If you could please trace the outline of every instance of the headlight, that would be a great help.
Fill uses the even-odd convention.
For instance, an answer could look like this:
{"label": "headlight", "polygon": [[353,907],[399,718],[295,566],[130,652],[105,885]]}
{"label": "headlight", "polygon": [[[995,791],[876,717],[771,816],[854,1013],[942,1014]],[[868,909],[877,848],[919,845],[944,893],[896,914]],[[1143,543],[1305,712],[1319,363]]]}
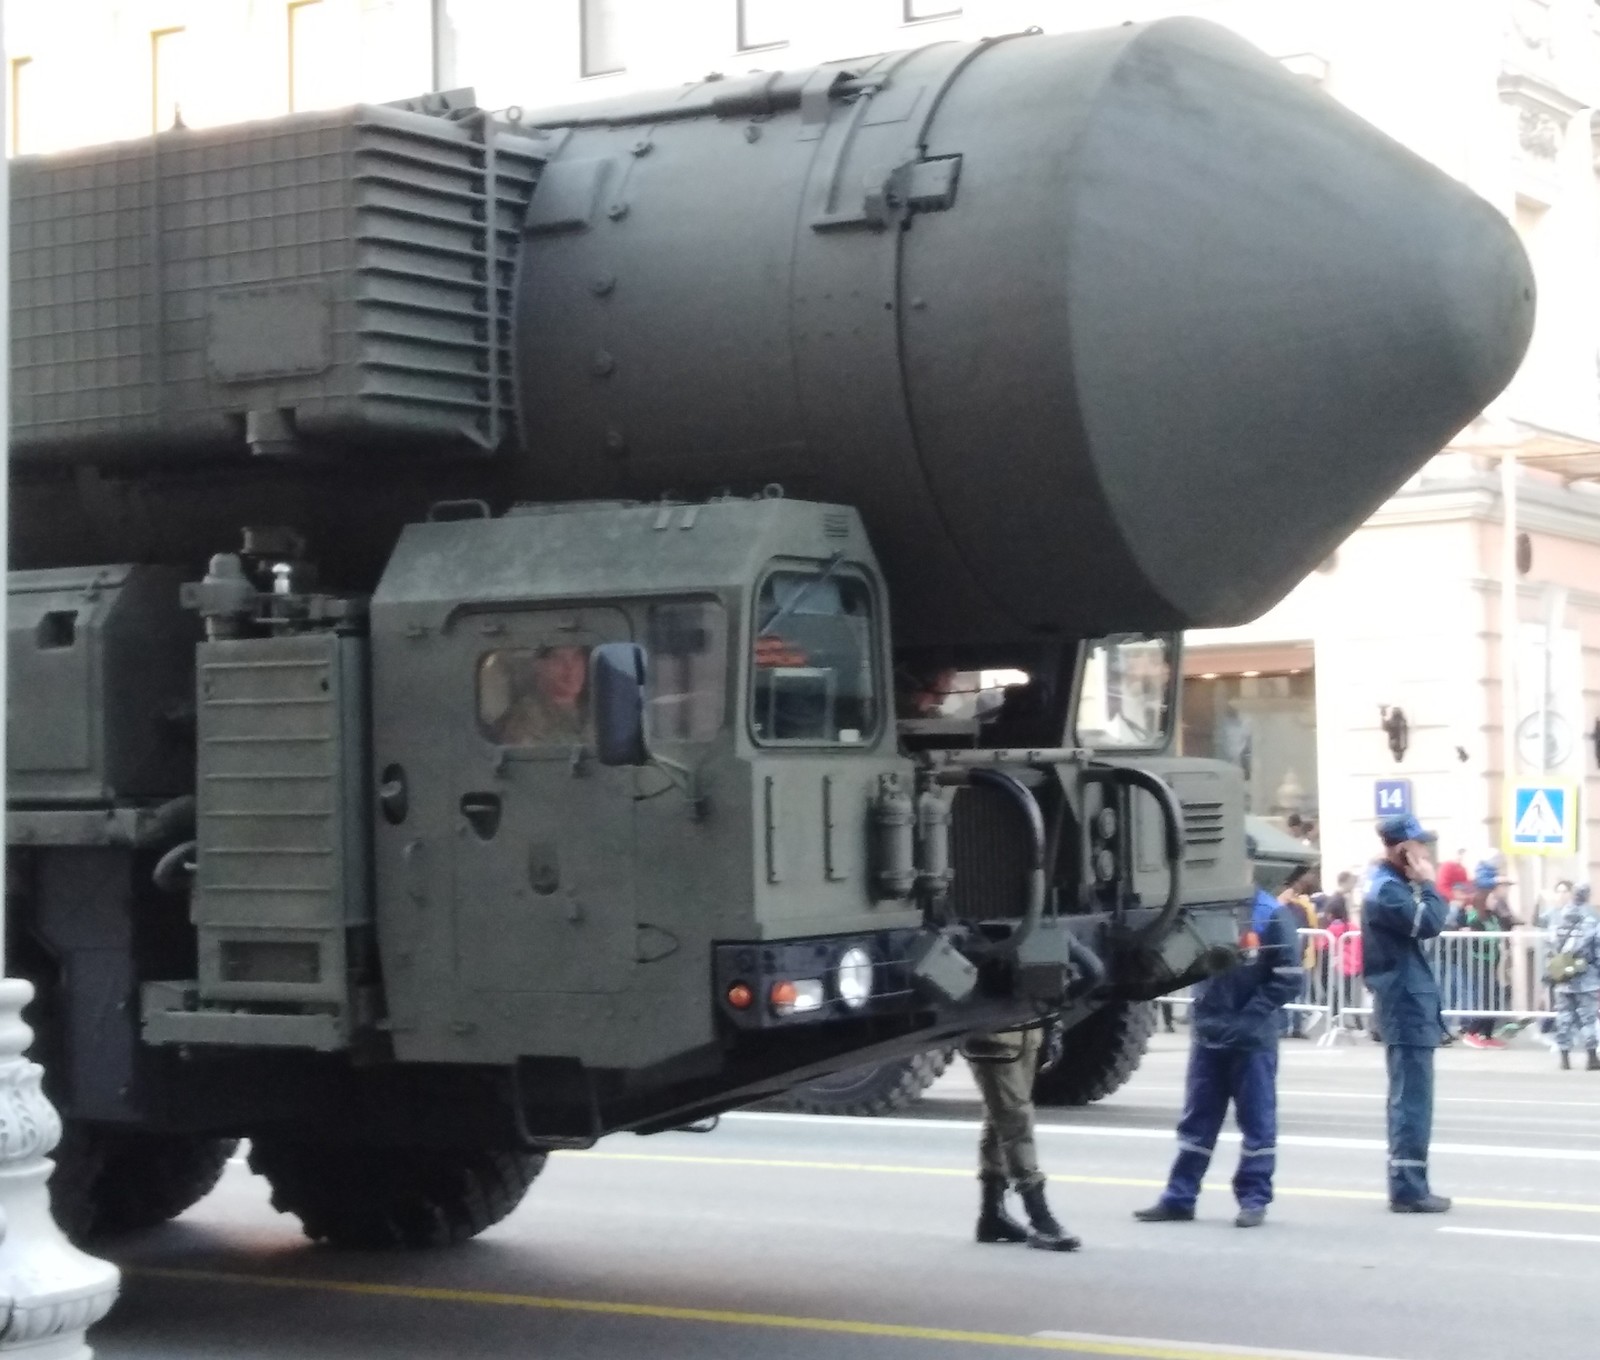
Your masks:
{"label": "headlight", "polygon": [[858,946],[845,950],[837,966],[836,985],[839,998],[851,1009],[859,1009],[865,1005],[872,994],[874,978],[874,966],[870,953]]}

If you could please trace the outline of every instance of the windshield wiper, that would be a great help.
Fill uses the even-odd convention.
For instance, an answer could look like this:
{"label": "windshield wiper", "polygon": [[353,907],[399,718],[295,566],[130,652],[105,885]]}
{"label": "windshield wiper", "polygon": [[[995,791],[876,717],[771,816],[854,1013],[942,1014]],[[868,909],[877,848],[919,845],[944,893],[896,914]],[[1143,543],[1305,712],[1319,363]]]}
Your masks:
{"label": "windshield wiper", "polygon": [[844,560],[842,551],[835,551],[827,560],[819,574],[805,583],[787,603],[779,607],[760,629],[756,638],[768,636],[779,622],[790,615],[820,587],[834,576]]}

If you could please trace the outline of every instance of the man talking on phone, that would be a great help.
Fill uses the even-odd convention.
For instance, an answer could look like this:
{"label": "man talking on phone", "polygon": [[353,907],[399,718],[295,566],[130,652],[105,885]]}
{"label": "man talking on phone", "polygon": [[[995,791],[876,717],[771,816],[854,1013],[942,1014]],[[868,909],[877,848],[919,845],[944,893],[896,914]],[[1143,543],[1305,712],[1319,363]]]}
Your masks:
{"label": "man talking on phone", "polygon": [[1439,988],[1421,944],[1442,931],[1449,908],[1433,882],[1435,870],[1427,844],[1435,839],[1411,815],[1386,818],[1376,828],[1385,852],[1371,879],[1361,918],[1364,969],[1386,1050],[1388,1081],[1388,1181],[1390,1209],[1397,1213],[1445,1213],[1452,1206],[1449,1199],[1432,1193],[1428,1182],[1428,1156],[1433,1114],[1434,1053],[1445,1033]]}

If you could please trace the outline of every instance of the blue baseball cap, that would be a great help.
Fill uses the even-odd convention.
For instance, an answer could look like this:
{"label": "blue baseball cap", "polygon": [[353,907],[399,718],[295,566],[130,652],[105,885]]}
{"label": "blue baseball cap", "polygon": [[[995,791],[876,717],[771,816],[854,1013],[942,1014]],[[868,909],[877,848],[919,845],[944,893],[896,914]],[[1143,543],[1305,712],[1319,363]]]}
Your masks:
{"label": "blue baseball cap", "polygon": [[1424,829],[1418,820],[1410,814],[1393,816],[1377,823],[1377,833],[1385,845],[1395,845],[1407,841],[1432,841],[1437,839],[1435,834]]}

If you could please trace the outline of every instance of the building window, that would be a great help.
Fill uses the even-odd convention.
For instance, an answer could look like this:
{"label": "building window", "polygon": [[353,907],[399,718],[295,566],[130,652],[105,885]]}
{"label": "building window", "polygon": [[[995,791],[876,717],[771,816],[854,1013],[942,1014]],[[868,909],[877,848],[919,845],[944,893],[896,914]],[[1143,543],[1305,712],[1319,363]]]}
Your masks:
{"label": "building window", "polygon": [[740,52],[782,46],[788,43],[788,23],[791,0],[736,0],[737,22],[737,45]]}
{"label": "building window", "polygon": [[953,17],[962,13],[961,6],[949,3],[949,0],[903,0],[903,20],[907,23]]}
{"label": "building window", "polygon": [[287,7],[288,34],[287,92],[289,112],[328,107],[341,103],[339,74],[331,31],[331,7],[322,0],[293,0]]}
{"label": "building window", "polygon": [[29,119],[34,109],[33,74],[33,58],[19,57],[10,62],[9,139],[9,149],[12,155],[26,154],[31,148],[31,126]]}
{"label": "building window", "polygon": [[182,124],[182,103],[187,84],[188,39],[186,28],[177,27],[151,31],[151,132],[160,132]]}
{"label": "building window", "polygon": [[620,73],[625,70],[620,32],[622,0],[580,0],[580,73],[586,77]]}

